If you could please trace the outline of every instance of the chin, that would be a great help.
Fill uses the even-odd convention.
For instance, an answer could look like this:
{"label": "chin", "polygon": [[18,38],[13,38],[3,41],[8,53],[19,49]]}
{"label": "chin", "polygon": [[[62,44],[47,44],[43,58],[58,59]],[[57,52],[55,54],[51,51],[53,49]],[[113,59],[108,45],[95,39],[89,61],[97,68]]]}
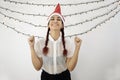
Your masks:
{"label": "chin", "polygon": [[51,26],[50,29],[53,30],[60,30],[60,27],[58,26]]}
{"label": "chin", "polygon": [[59,31],[61,30],[57,28],[56,30],[55,28],[51,30],[57,31]]}

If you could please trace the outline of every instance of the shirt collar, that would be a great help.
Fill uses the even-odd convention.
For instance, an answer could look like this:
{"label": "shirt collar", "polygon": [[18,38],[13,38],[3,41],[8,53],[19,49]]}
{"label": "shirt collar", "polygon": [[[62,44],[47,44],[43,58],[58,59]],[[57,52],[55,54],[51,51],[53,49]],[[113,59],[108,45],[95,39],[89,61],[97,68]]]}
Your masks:
{"label": "shirt collar", "polygon": [[55,41],[49,33],[49,40],[55,42],[60,42],[61,40],[61,33],[60,31],[60,35],[58,39],[56,40]]}

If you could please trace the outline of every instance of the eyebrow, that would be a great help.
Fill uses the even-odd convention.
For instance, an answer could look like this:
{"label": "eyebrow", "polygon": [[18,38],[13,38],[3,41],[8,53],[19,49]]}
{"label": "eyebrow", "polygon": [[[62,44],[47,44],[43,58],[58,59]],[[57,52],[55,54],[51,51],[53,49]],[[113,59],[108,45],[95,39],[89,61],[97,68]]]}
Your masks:
{"label": "eyebrow", "polygon": [[[61,19],[59,16],[57,18]],[[50,17],[53,18],[55,17]]]}

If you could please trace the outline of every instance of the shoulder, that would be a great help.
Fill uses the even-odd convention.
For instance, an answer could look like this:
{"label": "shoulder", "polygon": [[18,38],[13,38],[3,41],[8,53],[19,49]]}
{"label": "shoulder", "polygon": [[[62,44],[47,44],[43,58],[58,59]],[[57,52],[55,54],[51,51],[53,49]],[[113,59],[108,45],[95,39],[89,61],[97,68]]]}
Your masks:
{"label": "shoulder", "polygon": [[36,42],[44,42],[45,40],[45,38],[39,38],[41,39],[37,39]]}
{"label": "shoulder", "polygon": [[72,40],[68,37],[66,37],[65,40],[66,43],[70,43],[71,41]]}
{"label": "shoulder", "polygon": [[37,39],[36,42],[37,45],[44,45],[45,41],[45,38],[39,38],[41,39]]}
{"label": "shoulder", "polygon": [[65,41],[66,48],[69,48],[71,45],[71,38],[67,37],[66,36]]}

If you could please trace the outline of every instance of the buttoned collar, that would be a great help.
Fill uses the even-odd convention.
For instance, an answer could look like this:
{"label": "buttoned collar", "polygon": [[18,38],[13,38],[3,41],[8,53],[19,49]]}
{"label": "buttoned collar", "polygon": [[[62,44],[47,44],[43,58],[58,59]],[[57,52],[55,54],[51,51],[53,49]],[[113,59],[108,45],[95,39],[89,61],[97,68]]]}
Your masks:
{"label": "buttoned collar", "polygon": [[55,41],[49,33],[49,40],[55,42],[60,42],[61,40],[61,33],[60,31],[60,35],[58,39],[56,40]]}

